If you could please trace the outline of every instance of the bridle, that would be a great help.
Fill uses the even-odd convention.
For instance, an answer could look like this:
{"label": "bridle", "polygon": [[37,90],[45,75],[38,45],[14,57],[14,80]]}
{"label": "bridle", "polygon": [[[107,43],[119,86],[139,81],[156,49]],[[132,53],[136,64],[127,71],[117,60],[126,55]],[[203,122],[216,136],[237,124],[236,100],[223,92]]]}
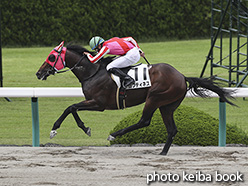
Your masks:
{"label": "bridle", "polygon": [[55,49],[53,49],[54,51],[58,53],[57,58],[56,57],[55,62],[53,66],[51,66],[51,70],[52,70],[54,74],[57,73],[62,73],[74,70],[77,66],[85,57],[85,55],[83,55],[73,67],[69,69],[65,70],[57,70],[55,67],[57,63],[59,58],[60,58],[63,63],[63,68],[65,68],[65,62],[64,62],[62,57],[61,54],[63,47],[62,47],[60,51],[59,51]]}
{"label": "bridle", "polygon": [[[63,61],[63,59],[61,55],[61,50],[62,52],[63,46],[62,49],[59,51],[55,49],[53,49],[54,51],[58,53],[57,58],[56,57],[55,62],[53,66],[51,66],[51,72],[50,69],[47,73],[49,74],[50,71],[52,75],[53,74],[58,73],[62,73],[74,70],[79,64],[86,56],[87,55],[83,55],[77,62],[74,66],[69,69],[65,70],[58,70],[55,68],[56,64],[57,63],[59,58],[60,58],[63,63],[63,65],[64,69],[66,65],[65,64]],[[84,78],[83,82],[84,81],[85,81],[91,78],[97,74],[98,70],[99,72],[100,66],[99,64],[95,72],[93,73],[88,77]],[[80,82],[82,83],[81,80]]]}

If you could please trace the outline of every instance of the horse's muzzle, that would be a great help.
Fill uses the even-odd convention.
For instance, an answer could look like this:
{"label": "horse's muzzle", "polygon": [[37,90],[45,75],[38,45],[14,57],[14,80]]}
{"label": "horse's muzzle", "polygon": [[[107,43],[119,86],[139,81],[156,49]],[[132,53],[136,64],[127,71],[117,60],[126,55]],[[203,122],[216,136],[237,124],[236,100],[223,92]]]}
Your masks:
{"label": "horse's muzzle", "polygon": [[36,74],[37,78],[40,80],[46,80],[49,75],[54,75],[56,71],[51,65],[45,62],[44,62],[39,69]]}
{"label": "horse's muzzle", "polygon": [[36,74],[37,78],[40,80],[46,80],[48,76],[53,75],[55,74],[55,70],[51,69],[48,70],[43,72],[39,70]]}
{"label": "horse's muzzle", "polygon": [[36,73],[37,78],[40,80],[46,80],[48,76],[49,75],[44,74],[43,76],[39,71]]}

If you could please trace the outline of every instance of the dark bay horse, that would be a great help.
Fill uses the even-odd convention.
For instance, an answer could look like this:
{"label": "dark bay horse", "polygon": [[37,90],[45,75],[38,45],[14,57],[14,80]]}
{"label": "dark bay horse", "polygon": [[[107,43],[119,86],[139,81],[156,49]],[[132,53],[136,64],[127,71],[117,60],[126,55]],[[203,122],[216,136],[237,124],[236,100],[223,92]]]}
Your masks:
{"label": "dark bay horse", "polygon": [[[193,90],[194,93],[202,97],[206,97],[208,90],[210,90],[218,94],[222,100],[232,105],[235,105],[226,98],[231,97],[231,93],[215,84],[211,79],[186,77],[170,65],[163,63],[150,65],[149,72],[151,83],[151,87],[126,91],[126,107],[131,107],[145,102],[142,116],[138,123],[111,134],[108,138],[108,140],[113,140],[118,136],[120,136],[137,129],[149,126],[152,117],[155,110],[159,108],[168,133],[168,137],[161,154],[166,155],[173,141],[173,139],[177,133],[177,129],[173,117],[174,112],[184,99],[188,90]],[[57,133],[56,131],[61,125],[64,119],[71,113],[74,117],[77,124],[89,137],[91,134],[90,128],[86,127],[83,122],[78,116],[77,111],[87,110],[98,111],[103,111],[106,109],[118,109],[117,105],[116,96],[117,86],[108,73],[105,68],[106,64],[112,60],[110,57],[105,58],[96,64],[91,63],[82,53],[88,50],[80,46],[72,45],[63,48],[63,42],[59,46],[52,50],[47,59],[42,65],[36,74],[38,79],[45,80],[49,75],[61,72],[61,68],[68,67],[72,71],[81,83],[83,92],[85,96],[85,100],[79,103],[69,106],[58,119],[54,124],[50,134],[50,138],[54,137]]]}

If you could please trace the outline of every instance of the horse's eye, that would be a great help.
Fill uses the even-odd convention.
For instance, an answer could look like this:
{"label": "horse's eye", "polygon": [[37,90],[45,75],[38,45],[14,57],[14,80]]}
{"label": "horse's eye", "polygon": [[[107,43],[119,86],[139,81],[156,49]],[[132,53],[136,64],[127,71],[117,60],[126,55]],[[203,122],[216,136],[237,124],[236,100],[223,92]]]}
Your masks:
{"label": "horse's eye", "polygon": [[54,62],[55,62],[55,55],[51,54],[48,59],[49,61]]}

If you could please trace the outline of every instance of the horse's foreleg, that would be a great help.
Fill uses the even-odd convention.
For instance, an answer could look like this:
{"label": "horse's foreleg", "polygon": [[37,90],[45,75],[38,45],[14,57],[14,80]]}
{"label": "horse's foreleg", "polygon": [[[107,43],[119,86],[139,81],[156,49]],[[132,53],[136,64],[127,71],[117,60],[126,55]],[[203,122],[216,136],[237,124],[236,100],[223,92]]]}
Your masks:
{"label": "horse's foreleg", "polygon": [[105,109],[103,108],[97,104],[94,100],[86,100],[77,104],[74,104],[68,107],[55,123],[50,134],[50,138],[52,138],[57,134],[56,130],[60,127],[61,124],[67,116],[68,116],[71,112],[74,118],[77,123],[78,126],[89,136],[91,136],[91,130],[89,127],[85,127],[84,123],[82,122],[77,113],[77,111],[85,110],[89,110],[102,111]]}
{"label": "horse's foreleg", "polygon": [[61,124],[64,120],[71,112],[71,106],[69,106],[57,120],[54,124],[51,132],[50,133],[50,139],[51,139],[56,136],[57,132],[56,131],[59,127],[60,129]]}
{"label": "horse's foreleg", "polygon": [[76,111],[76,110],[72,112],[74,118],[77,123],[78,127],[82,129],[88,136],[91,136],[91,129],[89,127],[85,127],[84,122],[82,122],[82,121],[79,117]]}

